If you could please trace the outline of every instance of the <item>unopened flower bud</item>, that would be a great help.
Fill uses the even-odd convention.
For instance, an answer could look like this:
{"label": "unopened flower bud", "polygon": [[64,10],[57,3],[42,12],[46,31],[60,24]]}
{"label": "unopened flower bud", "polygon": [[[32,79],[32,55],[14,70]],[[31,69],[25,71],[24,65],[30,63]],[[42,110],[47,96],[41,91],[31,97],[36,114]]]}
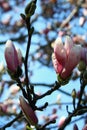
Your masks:
{"label": "unopened flower bud", "polygon": [[34,14],[36,7],[36,6],[34,2],[35,1],[31,1],[26,7],[25,10],[25,14],[28,16],[32,16]]}
{"label": "unopened flower bud", "polygon": [[72,98],[76,98],[76,91],[77,90],[73,89],[71,94]]}
{"label": "unopened flower bud", "polygon": [[37,125],[38,121],[37,116],[36,117],[35,113],[28,103],[26,102],[22,96],[21,95],[19,99],[20,101],[20,105],[23,112],[27,119],[30,124],[31,125],[35,125],[33,126]]}
{"label": "unopened flower bud", "polygon": [[22,59],[21,52],[18,51],[18,54],[17,51],[11,40],[9,40],[6,42],[5,53],[5,57],[7,65],[8,73],[10,74],[11,78],[15,79],[16,78],[20,76],[21,76],[22,72],[21,68],[20,68],[22,64]]}
{"label": "unopened flower bud", "polygon": [[14,46],[15,45],[13,45],[11,40],[9,40],[6,42],[5,53],[5,57],[7,65],[7,67],[10,71],[15,72],[17,69],[18,65],[19,65],[17,52]]}

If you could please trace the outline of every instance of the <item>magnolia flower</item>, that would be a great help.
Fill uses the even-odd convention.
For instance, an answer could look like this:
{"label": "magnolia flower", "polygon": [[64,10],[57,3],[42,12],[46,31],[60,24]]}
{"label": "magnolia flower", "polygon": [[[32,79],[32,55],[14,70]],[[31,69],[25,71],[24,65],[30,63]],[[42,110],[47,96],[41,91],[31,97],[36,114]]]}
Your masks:
{"label": "magnolia flower", "polygon": [[37,125],[38,121],[37,117],[34,112],[32,108],[30,106],[24,99],[21,95],[19,99],[20,100],[20,104],[21,108],[27,119],[30,124],[31,125],[35,125],[33,126]]}
{"label": "magnolia flower", "polygon": [[77,45],[73,44],[73,43],[70,37],[66,37],[65,44],[63,45],[61,38],[57,38],[55,42],[54,48],[54,52],[52,56],[52,59],[55,70],[58,75],[64,80],[65,80],[70,77],[71,74],[73,69],[74,69],[81,59],[81,49],[82,49],[80,45]]}
{"label": "magnolia flower", "polygon": [[16,72],[18,67],[19,66],[20,66],[22,62],[22,58],[21,57],[21,62],[19,56],[20,56],[17,52],[17,50],[16,50],[14,45],[13,44],[11,40],[9,40],[6,42],[5,51],[5,57],[7,65],[8,70],[12,72]]}

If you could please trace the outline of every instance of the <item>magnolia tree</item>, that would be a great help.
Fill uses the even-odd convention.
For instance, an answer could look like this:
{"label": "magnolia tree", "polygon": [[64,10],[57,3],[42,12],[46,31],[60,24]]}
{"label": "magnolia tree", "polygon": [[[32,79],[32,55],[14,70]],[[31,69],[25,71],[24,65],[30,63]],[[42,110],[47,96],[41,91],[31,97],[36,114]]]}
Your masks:
{"label": "magnolia tree", "polygon": [[[82,129],[83,130],[87,130],[87,91],[86,87],[87,83],[87,47],[86,49],[87,43],[87,31],[86,33],[87,23],[86,19],[87,15],[87,0],[34,0],[28,1],[22,0],[12,1],[0,0],[1,11],[0,32],[1,39],[0,44],[2,48],[4,48],[4,62],[0,64],[0,98],[1,96],[0,105],[0,118],[4,119],[4,123],[0,127],[1,130],[4,130],[8,127],[12,129],[12,125],[14,128],[14,123],[18,122],[15,126],[16,130],[18,126],[22,129],[31,130],[49,130],[53,129],[64,130],[69,124],[73,124],[73,130],[77,130]],[[45,65],[49,69],[53,69],[56,76],[55,82],[51,84],[43,83],[33,83],[31,79],[34,74],[34,70],[31,69],[31,62],[34,67],[37,63],[44,68]],[[52,98],[51,94],[56,91],[58,91],[72,99],[71,103],[68,102],[62,103],[59,96],[56,103],[50,104],[50,100],[48,101],[44,101],[43,105],[40,105],[38,102],[48,96]],[[78,84],[77,88],[72,88],[71,92],[63,90],[65,84],[67,88],[67,86],[71,80],[74,83],[79,81],[80,87]],[[62,111],[62,105],[65,105],[67,116],[59,117],[58,110]],[[81,121],[79,120],[84,120],[84,122],[80,128],[76,121]],[[38,93],[34,90],[39,86],[40,88]],[[72,110],[69,110],[69,104],[72,105]],[[44,115],[42,117],[38,112],[43,113],[44,111]],[[45,92],[44,87],[50,87]],[[50,106],[50,112],[45,110]],[[33,44],[34,51],[30,51]],[[50,75],[43,74],[45,78]],[[43,93],[40,91],[43,86]],[[8,117],[8,122],[6,117]],[[12,119],[9,117],[13,117]]]}

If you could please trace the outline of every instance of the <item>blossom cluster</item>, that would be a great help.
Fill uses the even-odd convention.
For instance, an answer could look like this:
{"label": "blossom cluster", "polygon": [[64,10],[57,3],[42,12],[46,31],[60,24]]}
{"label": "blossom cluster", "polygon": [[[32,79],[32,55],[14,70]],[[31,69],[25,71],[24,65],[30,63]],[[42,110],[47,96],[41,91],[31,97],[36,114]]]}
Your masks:
{"label": "blossom cluster", "polygon": [[[14,45],[11,40],[9,40],[6,42],[5,51],[5,57],[7,65],[8,72],[9,70],[10,72],[11,77],[18,74],[19,72],[18,69],[21,68],[22,64],[22,54],[20,50],[21,49],[16,49]],[[32,125],[36,125],[38,122],[37,116],[35,114],[33,110],[29,104],[25,100],[21,95],[19,99],[20,101],[20,106],[29,123]],[[14,89],[12,87],[12,90],[10,88],[10,91],[14,94],[19,90],[19,86],[18,88],[14,88]],[[15,92],[11,91],[13,90],[15,90],[13,91]],[[17,72],[18,70],[18,73]]]}

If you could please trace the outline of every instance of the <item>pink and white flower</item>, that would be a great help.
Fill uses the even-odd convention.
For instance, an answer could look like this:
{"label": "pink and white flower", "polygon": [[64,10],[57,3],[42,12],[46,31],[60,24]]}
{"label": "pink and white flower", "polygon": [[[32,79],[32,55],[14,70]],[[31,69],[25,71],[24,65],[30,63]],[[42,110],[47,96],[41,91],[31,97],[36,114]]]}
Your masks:
{"label": "pink and white flower", "polygon": [[82,49],[80,45],[77,45],[73,44],[73,43],[70,37],[66,37],[65,42],[65,43],[63,46],[62,40],[61,38],[57,38],[55,42],[54,48],[54,52],[52,56],[52,60],[53,62],[54,68],[57,74],[59,74],[60,77],[64,80],[66,80],[71,74],[73,69],[74,69],[81,59],[81,51]]}

